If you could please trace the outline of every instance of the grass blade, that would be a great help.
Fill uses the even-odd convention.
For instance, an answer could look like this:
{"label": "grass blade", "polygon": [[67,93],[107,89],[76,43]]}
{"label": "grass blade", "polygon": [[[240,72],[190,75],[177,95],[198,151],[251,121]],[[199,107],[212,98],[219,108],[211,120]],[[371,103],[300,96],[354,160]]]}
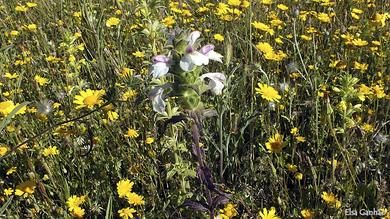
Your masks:
{"label": "grass blade", "polygon": [[109,219],[113,218],[112,211],[112,198],[113,200],[112,196],[110,196],[107,206],[106,210],[105,219]]}

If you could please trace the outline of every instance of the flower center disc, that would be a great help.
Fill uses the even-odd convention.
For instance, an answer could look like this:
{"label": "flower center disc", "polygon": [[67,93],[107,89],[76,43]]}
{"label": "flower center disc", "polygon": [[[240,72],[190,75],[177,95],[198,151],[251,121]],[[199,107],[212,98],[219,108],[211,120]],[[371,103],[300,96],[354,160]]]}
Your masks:
{"label": "flower center disc", "polygon": [[94,96],[89,96],[85,98],[83,102],[84,104],[89,106],[97,104],[97,101],[98,97]]}

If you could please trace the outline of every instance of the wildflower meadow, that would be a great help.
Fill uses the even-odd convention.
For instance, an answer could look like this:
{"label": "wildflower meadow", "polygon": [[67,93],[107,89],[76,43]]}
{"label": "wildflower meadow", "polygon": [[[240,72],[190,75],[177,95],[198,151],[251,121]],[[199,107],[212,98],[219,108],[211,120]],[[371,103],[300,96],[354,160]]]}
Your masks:
{"label": "wildflower meadow", "polygon": [[390,0],[252,0],[0,0],[0,218],[120,218],[124,219],[195,218],[203,219],[360,218],[390,218]]}

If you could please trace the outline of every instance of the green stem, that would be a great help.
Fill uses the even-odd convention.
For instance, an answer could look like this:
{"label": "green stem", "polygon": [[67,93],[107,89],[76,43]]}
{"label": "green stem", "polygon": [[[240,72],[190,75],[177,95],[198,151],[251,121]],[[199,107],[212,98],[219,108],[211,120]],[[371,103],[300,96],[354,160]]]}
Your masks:
{"label": "green stem", "polygon": [[313,90],[313,84],[309,75],[307,71],[306,66],[303,59],[298,43],[297,38],[296,25],[295,18],[293,21],[293,26],[294,40],[294,44],[298,53],[301,63],[305,73],[306,77],[302,74],[301,75],[305,80],[309,82],[312,92]]}
{"label": "green stem", "polygon": [[219,134],[220,140],[219,138],[220,150],[220,178],[223,179],[223,175],[224,169],[223,165],[224,155],[223,150],[224,152],[223,143],[223,109],[219,118]]}
{"label": "green stem", "polygon": [[[175,141],[172,146],[173,146],[173,150],[174,156],[175,164],[179,162],[179,156],[177,150],[177,146],[176,141]],[[168,118],[171,118],[172,116],[172,109],[171,105],[169,101],[167,101],[167,110]],[[177,137],[176,135],[174,126],[172,125],[170,128],[170,132],[171,132],[170,134],[172,138],[176,139]]]}

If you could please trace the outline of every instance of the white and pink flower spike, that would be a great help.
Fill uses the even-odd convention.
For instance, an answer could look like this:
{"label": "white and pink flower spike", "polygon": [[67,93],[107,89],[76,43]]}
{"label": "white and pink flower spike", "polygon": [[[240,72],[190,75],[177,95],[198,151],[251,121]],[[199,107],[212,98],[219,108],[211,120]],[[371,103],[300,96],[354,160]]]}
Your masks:
{"label": "white and pink flower spike", "polygon": [[198,38],[200,37],[201,33],[198,31],[193,31],[188,37],[187,42],[188,40],[188,46],[186,50],[186,53],[182,58],[180,62],[180,67],[185,71],[191,71],[197,66],[208,65],[210,59],[211,60],[218,61],[218,62],[222,62],[221,58],[223,57],[222,55],[214,51],[214,45],[209,44],[201,48],[200,51],[196,51],[193,46]]}

